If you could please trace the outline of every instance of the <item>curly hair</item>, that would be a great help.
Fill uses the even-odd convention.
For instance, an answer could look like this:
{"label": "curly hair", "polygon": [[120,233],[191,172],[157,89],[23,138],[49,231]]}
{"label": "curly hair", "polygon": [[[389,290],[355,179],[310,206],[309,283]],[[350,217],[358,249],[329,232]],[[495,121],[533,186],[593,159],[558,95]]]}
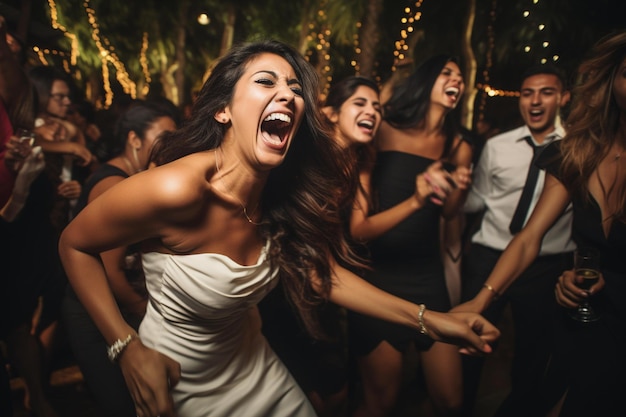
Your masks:
{"label": "curly hair", "polygon": [[[578,72],[578,82],[574,89],[574,97],[570,113],[566,123],[566,135],[561,144],[562,161],[561,170],[563,182],[572,195],[589,200],[588,183],[589,179],[616,141],[620,119],[620,110],[612,93],[614,81],[621,64],[626,57],[626,30],[603,38],[593,47],[589,56],[580,66]],[[616,190],[612,187],[604,190],[607,195],[616,192],[621,193],[621,205],[613,216],[621,221],[626,221],[626,189]]]}
{"label": "curly hair", "polygon": [[[192,153],[217,148],[223,141],[226,128],[212,116],[231,103],[235,86],[245,70],[247,64],[260,54],[269,53],[282,57],[290,64],[302,85],[305,108],[304,120],[294,137],[290,149],[281,165],[272,170],[263,192],[261,203],[263,217],[259,232],[271,242],[269,256],[272,268],[277,271],[290,302],[296,307],[307,330],[314,336],[322,336],[314,307],[328,299],[332,287],[331,272],[331,256],[342,262],[352,263],[349,247],[343,235],[339,212],[346,199],[343,189],[349,180],[344,157],[338,144],[334,141],[328,128],[323,124],[319,107],[319,79],[312,66],[293,48],[281,42],[267,40],[240,45],[230,50],[214,68],[201,90],[188,120],[180,129],[166,134],[153,148],[152,159],[158,164],[163,164]],[[312,276],[319,280],[315,285]]]}

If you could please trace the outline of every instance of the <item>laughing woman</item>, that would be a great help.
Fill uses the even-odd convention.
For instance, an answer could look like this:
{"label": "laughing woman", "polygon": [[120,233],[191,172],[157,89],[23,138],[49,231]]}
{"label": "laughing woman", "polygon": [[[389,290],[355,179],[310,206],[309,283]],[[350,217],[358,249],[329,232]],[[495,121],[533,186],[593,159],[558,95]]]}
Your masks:
{"label": "laughing woman", "polygon": [[[403,83],[396,85],[390,98],[383,106],[383,121],[374,140],[376,151],[375,164],[361,171],[361,192],[357,196],[350,221],[350,230],[353,238],[368,242],[372,269],[364,277],[373,285],[408,301],[425,304],[436,311],[448,311],[451,307],[445,281],[443,264],[440,255],[439,221],[441,216],[448,218],[454,217],[462,206],[468,188],[472,153],[470,145],[462,139],[456,121],[455,110],[464,90],[463,78],[457,63],[452,57],[441,55],[426,60]],[[418,350],[430,400],[437,415],[457,415],[462,403],[461,357],[453,346],[435,341],[401,326],[361,314],[351,313],[349,317],[350,348],[358,363],[363,390],[362,400],[354,415],[359,417],[388,415],[395,405],[402,379],[403,354],[411,344]]]}
{"label": "laughing woman", "polygon": [[[412,327],[414,331],[427,330],[434,339],[459,342],[463,349],[474,353],[491,351],[488,343],[497,338],[498,330],[476,314],[449,315],[432,311],[381,292],[338,265],[347,258],[335,199],[347,173],[335,160],[338,150],[321,127],[317,104],[318,80],[311,66],[293,49],[279,42],[267,41],[236,47],[220,61],[203,87],[185,126],[160,140],[153,153],[157,167],[132,176],[90,203],[65,230],[60,241],[60,252],[72,286],[110,346],[110,359],[119,363],[136,406],[137,416],[315,416],[309,402],[262,336],[256,304],[275,286],[279,277],[310,330],[316,330],[311,309],[324,298],[355,310]],[[138,334],[121,317],[97,254],[105,250],[142,241],[143,262],[149,296],[148,308]]]}

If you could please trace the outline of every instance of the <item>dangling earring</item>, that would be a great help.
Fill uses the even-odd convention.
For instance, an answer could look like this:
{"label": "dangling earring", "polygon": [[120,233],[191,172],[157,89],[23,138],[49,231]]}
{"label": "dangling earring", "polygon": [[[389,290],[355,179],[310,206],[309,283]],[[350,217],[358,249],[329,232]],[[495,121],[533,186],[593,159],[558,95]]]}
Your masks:
{"label": "dangling earring", "polygon": [[133,156],[135,161],[137,165],[137,172],[139,172],[143,171],[143,168],[139,160],[137,151],[139,150],[133,146]]}

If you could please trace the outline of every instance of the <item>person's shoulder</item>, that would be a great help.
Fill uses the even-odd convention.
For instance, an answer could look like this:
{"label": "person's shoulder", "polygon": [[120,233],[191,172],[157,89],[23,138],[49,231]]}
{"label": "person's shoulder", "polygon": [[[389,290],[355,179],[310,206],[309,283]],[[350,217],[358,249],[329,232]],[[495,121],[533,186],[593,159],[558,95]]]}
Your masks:
{"label": "person's shoulder", "polygon": [[154,199],[155,199],[165,206],[184,206],[199,201],[207,190],[207,171],[212,165],[207,163],[209,158],[206,153],[202,153],[202,155],[194,154],[181,158],[166,164],[149,169],[132,177],[135,186],[141,189],[150,190]]}

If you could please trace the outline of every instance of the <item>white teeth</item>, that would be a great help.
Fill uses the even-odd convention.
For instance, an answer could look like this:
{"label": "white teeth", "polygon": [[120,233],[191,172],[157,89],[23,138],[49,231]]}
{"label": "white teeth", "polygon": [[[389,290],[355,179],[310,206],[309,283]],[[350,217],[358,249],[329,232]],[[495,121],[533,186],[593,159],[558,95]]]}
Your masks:
{"label": "white teeth", "polygon": [[445,91],[446,94],[449,95],[458,95],[460,91],[459,88],[453,87],[448,87]]}
{"label": "white teeth", "polygon": [[369,128],[373,128],[374,124],[371,120],[363,120],[356,123],[360,126],[366,127]]}
{"label": "white teeth", "polygon": [[281,113],[272,113],[265,118],[264,121],[268,121],[279,120],[287,123],[291,123],[291,117],[285,114]]}

